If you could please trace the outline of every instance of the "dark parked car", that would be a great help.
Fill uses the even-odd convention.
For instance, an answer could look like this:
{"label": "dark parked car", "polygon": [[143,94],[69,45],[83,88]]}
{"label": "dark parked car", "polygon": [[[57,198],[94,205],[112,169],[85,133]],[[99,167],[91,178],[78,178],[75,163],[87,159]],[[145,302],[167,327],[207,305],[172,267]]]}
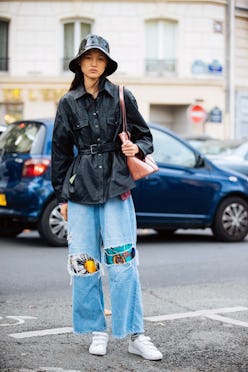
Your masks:
{"label": "dark parked car", "polygon": [[228,139],[224,140],[218,139],[206,139],[205,141],[201,140],[201,141],[190,138],[186,138],[186,139],[193,147],[198,149],[202,153],[207,156],[223,156],[231,154],[238,147],[246,141],[243,139]]}
{"label": "dark parked car", "polygon": [[[202,228],[211,227],[216,238],[225,241],[242,241],[248,233],[248,179],[240,174],[217,167],[186,142],[170,131],[159,126],[151,124],[155,148],[154,156],[160,168],[159,172],[137,182],[137,186],[132,192],[136,209],[137,220],[139,228],[152,228],[163,234],[170,234],[180,228]],[[59,207],[56,202],[50,179],[50,161],[53,120],[27,120],[11,124],[0,139],[0,236],[15,236],[25,228],[37,228],[42,238],[52,245],[59,246],[64,245],[66,241],[66,225],[59,212]]]}
{"label": "dark parked car", "polygon": [[222,167],[228,168],[236,171],[248,176],[248,141],[246,140],[238,146],[230,150],[224,154],[210,156],[210,158],[213,162]]}
{"label": "dark parked car", "polygon": [[222,168],[227,168],[243,174],[248,176],[248,141],[247,137],[242,139],[216,140],[212,140],[200,141],[196,142],[195,140],[188,139],[189,143],[200,151],[214,163]]}

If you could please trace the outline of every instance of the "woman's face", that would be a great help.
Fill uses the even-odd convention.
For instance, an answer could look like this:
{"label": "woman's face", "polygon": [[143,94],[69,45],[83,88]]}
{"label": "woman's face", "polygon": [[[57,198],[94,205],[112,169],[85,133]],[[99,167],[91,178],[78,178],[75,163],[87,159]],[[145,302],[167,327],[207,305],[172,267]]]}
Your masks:
{"label": "woman's face", "polygon": [[96,49],[93,49],[88,52],[84,54],[80,62],[81,69],[85,77],[86,77],[90,79],[98,79],[104,72],[107,65],[107,59],[105,55],[100,51]]}

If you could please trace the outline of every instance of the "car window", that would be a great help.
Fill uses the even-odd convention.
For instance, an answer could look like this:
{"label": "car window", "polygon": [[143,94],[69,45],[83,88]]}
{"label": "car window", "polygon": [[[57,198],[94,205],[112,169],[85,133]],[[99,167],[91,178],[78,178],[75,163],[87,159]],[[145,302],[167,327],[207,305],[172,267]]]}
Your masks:
{"label": "car window", "polygon": [[178,165],[186,167],[195,167],[196,163],[196,158],[194,152],[182,143],[172,136],[157,129],[151,128],[152,136],[153,134],[154,150],[154,157],[157,162],[175,165]]}
{"label": "car window", "polygon": [[45,126],[39,123],[27,122],[19,122],[21,123],[10,124],[6,130],[0,138],[0,151],[5,153],[34,154],[40,154],[42,151],[44,141],[45,131]]}

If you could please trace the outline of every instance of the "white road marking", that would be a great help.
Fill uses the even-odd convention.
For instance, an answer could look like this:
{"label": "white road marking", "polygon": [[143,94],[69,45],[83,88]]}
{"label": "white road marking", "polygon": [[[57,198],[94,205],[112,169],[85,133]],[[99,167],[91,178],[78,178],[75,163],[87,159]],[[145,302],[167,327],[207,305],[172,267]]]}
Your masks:
{"label": "white road marking", "polygon": [[173,320],[178,319],[189,318],[193,317],[204,316],[208,317],[209,315],[221,313],[228,313],[233,312],[244,311],[248,310],[248,308],[240,306],[236,307],[228,308],[222,308],[206,310],[201,310],[190,312],[183,313],[179,313],[164,315],[145,317],[144,319],[152,322],[156,322],[168,320]]}
{"label": "white road marking", "polygon": [[[62,368],[52,367],[39,367],[38,370],[40,372],[82,372],[79,370],[66,370]],[[37,372],[37,369],[33,370],[35,369],[28,369],[24,368],[24,369],[17,370],[20,372]]]}
{"label": "white road marking", "polygon": [[207,317],[213,320],[221,321],[222,322],[231,324],[239,326],[246,327],[248,328],[248,322],[246,322],[230,318],[221,316],[221,315],[214,314],[212,315],[208,315]]}
{"label": "white road marking", "polygon": [[[146,317],[143,319],[153,322],[159,322],[169,320],[173,320],[186,318],[199,317],[206,317],[210,319],[219,321],[239,326],[248,327],[248,322],[237,320],[219,315],[219,313],[229,313],[234,312],[247,311],[248,309],[247,307],[237,306],[238,307],[223,308],[204,310],[200,310],[191,312],[170,314],[158,316]],[[39,330],[26,332],[23,332],[8,334],[8,336],[18,339],[33,337],[37,337],[42,336],[69,333],[73,332],[71,327],[62,327],[60,328],[55,328]]]}
{"label": "white road marking", "polygon": [[[28,316],[6,316],[6,318],[11,319],[17,320],[17,322],[13,323],[8,323],[0,324],[0,326],[9,326],[21,324],[25,323],[25,320],[30,319],[37,319],[36,317]],[[3,317],[0,317],[0,319],[3,319]]]}
{"label": "white road marking", "polygon": [[62,327],[60,328],[56,328],[39,330],[33,331],[23,332],[8,334],[11,337],[19,339],[24,338],[35,337],[39,336],[52,335],[59,334],[70,333],[72,332],[72,328],[70,327]]}
{"label": "white road marking", "polygon": [[244,311],[248,310],[248,308],[240,306],[238,307],[227,308],[223,308],[208,310],[201,310],[192,312],[171,314],[162,316],[160,316],[146,317],[145,319],[149,321],[155,322],[159,322],[169,320],[173,320],[186,318],[190,318],[200,316],[206,317],[210,319],[219,321],[239,326],[246,327],[248,328],[248,322],[246,322],[234,319],[217,314],[220,313],[228,313],[233,312]]}

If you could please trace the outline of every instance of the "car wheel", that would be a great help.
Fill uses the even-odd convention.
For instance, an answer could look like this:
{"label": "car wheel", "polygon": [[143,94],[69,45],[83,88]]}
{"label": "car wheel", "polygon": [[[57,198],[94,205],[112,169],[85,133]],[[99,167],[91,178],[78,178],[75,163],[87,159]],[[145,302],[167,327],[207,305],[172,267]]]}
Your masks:
{"label": "car wheel", "polygon": [[10,220],[6,219],[1,219],[0,222],[0,237],[15,237],[23,231],[24,227],[19,224],[21,223],[14,222]]}
{"label": "car wheel", "polygon": [[239,197],[231,197],[224,200],[220,205],[218,209],[213,223],[212,230],[217,239],[222,241],[231,242],[235,242],[242,241],[246,236],[248,232],[248,205],[246,201]]}
{"label": "car wheel", "polygon": [[38,225],[38,230],[41,237],[44,240],[50,245],[55,246],[63,246],[67,245],[67,224],[60,213],[60,207],[54,198],[45,208],[42,215]]}

